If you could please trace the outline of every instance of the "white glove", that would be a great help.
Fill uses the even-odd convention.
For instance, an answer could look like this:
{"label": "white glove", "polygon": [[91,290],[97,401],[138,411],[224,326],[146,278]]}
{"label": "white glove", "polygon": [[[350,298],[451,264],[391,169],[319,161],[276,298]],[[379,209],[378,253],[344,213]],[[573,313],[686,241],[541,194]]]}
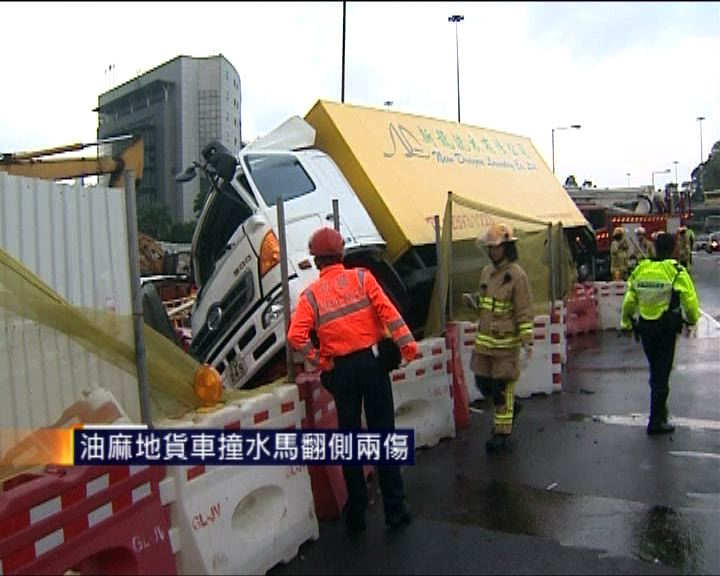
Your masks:
{"label": "white glove", "polygon": [[477,310],[479,307],[474,294],[468,293],[463,293],[462,295],[463,301],[465,305],[473,309]]}
{"label": "white glove", "polygon": [[527,360],[531,359],[532,355],[532,344],[530,343],[523,343],[522,345],[525,357]]}

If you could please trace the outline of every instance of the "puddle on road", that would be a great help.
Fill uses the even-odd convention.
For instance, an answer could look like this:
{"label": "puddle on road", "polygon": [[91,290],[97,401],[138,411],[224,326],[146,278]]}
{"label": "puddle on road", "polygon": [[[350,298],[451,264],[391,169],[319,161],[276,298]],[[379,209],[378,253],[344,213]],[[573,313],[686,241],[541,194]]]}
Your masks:
{"label": "puddle on road", "polygon": [[[546,538],[558,542],[562,545],[597,550],[613,556],[632,557],[649,562],[658,562],[678,569],[687,574],[712,573],[716,570],[716,543],[704,542],[703,535],[713,538],[717,535],[716,518],[719,510],[686,509],[682,511],[660,506],[649,506],[641,503],[610,498],[574,495],[561,492],[556,482],[543,489],[491,480],[480,483],[457,474],[453,487],[455,494],[444,495],[445,507],[440,512],[436,505],[417,510],[418,515],[468,525],[474,525],[495,531]],[[433,502],[431,486],[423,486],[428,502]],[[698,524],[705,520],[710,524],[702,530]]]}

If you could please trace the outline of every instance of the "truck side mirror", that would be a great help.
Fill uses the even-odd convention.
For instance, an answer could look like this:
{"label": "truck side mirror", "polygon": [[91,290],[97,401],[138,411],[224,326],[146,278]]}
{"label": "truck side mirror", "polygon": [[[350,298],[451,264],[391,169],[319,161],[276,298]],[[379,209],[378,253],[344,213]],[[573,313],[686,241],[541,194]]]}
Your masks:
{"label": "truck side mirror", "polygon": [[191,181],[196,175],[196,169],[194,165],[190,165],[192,166],[187,167],[183,172],[179,173],[175,176],[175,181],[179,183],[185,183]]}

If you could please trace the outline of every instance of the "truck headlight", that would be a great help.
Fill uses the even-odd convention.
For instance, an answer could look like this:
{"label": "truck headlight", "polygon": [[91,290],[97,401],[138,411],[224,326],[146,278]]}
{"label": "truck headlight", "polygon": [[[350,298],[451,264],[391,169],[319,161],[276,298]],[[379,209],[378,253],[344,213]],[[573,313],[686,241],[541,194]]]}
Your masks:
{"label": "truck headlight", "polygon": [[272,324],[282,317],[283,313],[283,296],[282,292],[275,297],[273,299],[263,313],[262,318],[262,324],[264,329],[266,329]]}

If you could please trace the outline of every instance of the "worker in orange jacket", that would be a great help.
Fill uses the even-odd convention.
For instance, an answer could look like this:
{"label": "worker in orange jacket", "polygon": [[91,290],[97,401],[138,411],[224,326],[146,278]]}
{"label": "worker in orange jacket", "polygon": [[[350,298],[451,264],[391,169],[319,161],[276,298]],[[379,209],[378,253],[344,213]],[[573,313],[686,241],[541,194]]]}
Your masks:
{"label": "worker in orange jacket", "polygon": [[[301,294],[290,324],[287,340],[293,348],[302,352],[306,361],[322,369],[322,382],[335,398],[339,429],[355,431],[360,430],[363,404],[368,429],[391,430],[395,428],[393,398],[389,373],[377,356],[377,345],[389,332],[406,362],[417,356],[417,344],[408,327],[371,272],[365,268],[346,269],[343,264],[344,240],[333,228],[321,228],[311,236],[309,250],[319,271],[319,278]],[[386,524],[392,528],[410,523],[411,515],[405,500],[404,486],[399,466],[378,466],[379,483],[382,493]],[[343,465],[343,472],[349,498],[345,508],[345,523],[351,531],[365,531],[365,511],[368,504],[367,487],[362,465]],[[319,341],[319,350],[314,346],[310,335],[313,330]]]}

